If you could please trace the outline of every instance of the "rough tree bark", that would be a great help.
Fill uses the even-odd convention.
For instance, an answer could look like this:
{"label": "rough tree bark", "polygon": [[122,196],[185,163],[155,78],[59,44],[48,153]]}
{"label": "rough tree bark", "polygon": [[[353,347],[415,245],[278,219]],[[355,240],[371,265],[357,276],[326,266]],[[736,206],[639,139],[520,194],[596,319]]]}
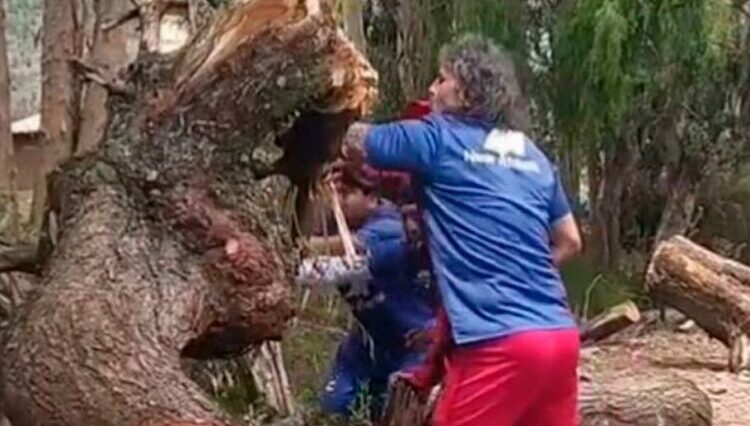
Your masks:
{"label": "rough tree bark", "polygon": [[303,193],[314,184],[323,162],[333,157],[346,127],[373,104],[377,76],[336,27],[329,6],[314,0],[255,0],[230,8],[202,31],[177,59],[147,53],[133,65],[119,94],[109,94],[110,123],[104,142],[96,152],[69,162],[51,178],[50,192],[61,230],[57,246],[44,267],[39,293],[11,324],[0,359],[0,402],[15,426],[130,425],[184,423],[227,424],[227,420],[180,368],[179,357],[208,358],[241,354],[249,345],[280,337],[292,312],[290,285],[295,260],[292,215],[278,199],[292,191],[289,181]]}
{"label": "rough tree bark", "polygon": [[646,282],[649,292],[655,299],[680,311],[692,319],[712,337],[718,339],[730,348],[729,366],[732,371],[750,367],[750,268],[737,262],[719,256],[683,237],[677,236],[662,242],[656,249],[648,269]]}

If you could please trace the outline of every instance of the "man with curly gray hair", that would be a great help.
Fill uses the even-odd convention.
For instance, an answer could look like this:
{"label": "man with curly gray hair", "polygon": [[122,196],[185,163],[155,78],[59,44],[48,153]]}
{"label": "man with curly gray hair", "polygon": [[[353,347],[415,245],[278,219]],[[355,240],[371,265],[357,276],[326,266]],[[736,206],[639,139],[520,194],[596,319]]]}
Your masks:
{"label": "man with curly gray hair", "polygon": [[[482,117],[494,122],[502,120],[505,127],[521,131],[528,131],[529,123],[527,104],[522,93],[516,74],[515,66],[510,54],[485,38],[470,34],[460,38],[457,42],[444,46],[440,53],[441,75],[453,76],[459,84],[459,95],[463,113],[478,117]],[[445,80],[440,76],[438,81]]]}
{"label": "man with curly gray hair", "polygon": [[353,125],[342,146],[344,156],[349,162],[365,161],[376,168],[408,171],[422,183],[422,201],[433,270],[446,316],[440,314],[436,347],[429,352],[427,365],[401,375],[419,388],[428,388],[442,379],[444,386],[434,417],[436,426],[574,426],[576,421],[579,333],[567,303],[558,265],[581,250],[580,235],[555,168],[524,131],[528,124],[525,106],[512,58],[501,48],[482,36],[469,35],[444,48],[440,56],[440,73],[429,89],[432,113],[424,118],[379,125]]}

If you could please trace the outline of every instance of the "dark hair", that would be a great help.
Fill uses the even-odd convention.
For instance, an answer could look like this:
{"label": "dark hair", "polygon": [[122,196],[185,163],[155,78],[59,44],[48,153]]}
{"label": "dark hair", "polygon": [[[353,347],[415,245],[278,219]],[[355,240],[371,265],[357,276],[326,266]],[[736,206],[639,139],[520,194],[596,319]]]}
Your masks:
{"label": "dark hair", "polygon": [[463,97],[467,104],[465,113],[477,115],[516,130],[525,131],[529,130],[529,117],[527,103],[523,95],[513,59],[507,51],[486,37],[474,34],[465,34],[441,49],[439,60],[441,65],[457,79],[461,87]]}

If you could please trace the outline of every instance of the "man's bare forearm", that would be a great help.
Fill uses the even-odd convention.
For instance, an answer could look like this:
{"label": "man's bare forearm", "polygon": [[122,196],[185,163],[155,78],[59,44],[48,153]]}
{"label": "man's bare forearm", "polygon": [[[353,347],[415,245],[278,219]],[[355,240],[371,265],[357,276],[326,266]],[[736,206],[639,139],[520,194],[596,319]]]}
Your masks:
{"label": "man's bare forearm", "polygon": [[358,162],[364,161],[366,157],[365,141],[368,134],[372,127],[371,124],[360,122],[355,122],[350,126],[345,135],[342,146],[342,152],[344,157],[348,160]]}

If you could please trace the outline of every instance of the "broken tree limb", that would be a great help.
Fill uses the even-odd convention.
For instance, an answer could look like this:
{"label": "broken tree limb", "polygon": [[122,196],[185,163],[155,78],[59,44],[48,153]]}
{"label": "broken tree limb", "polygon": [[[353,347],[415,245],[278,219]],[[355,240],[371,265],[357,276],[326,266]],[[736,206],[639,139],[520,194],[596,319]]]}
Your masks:
{"label": "broken tree limb", "polygon": [[[376,93],[376,74],[336,26],[330,8],[314,0],[255,0],[232,7],[209,26],[177,57],[146,54],[137,60],[125,78],[137,90],[134,100],[113,94],[108,101],[110,120],[103,143],[92,153],[68,162],[50,179],[49,199],[60,229],[57,244],[42,273],[38,294],[19,309],[19,318],[11,323],[0,358],[0,403],[14,426],[134,425],[164,422],[223,425],[230,424],[223,413],[180,368],[180,357],[206,359],[237,356],[250,346],[281,338],[293,313],[292,282],[297,249],[292,230],[294,211],[287,211],[282,199],[294,189],[315,187],[324,163],[335,156],[347,126],[370,108]],[[274,170],[270,176],[257,170]]]}
{"label": "broken tree limb", "polygon": [[596,342],[602,340],[639,321],[641,317],[640,311],[633,301],[626,301],[607,310],[584,324],[581,328],[581,342]]}
{"label": "broken tree limb", "polygon": [[734,371],[750,367],[750,347],[747,340],[750,335],[750,268],[738,262],[727,259],[700,246],[683,237],[677,236],[660,243],[655,251],[647,272],[646,283],[650,294],[657,300],[678,310],[693,320],[712,337],[717,339],[730,348],[729,368]]}
{"label": "broken tree limb", "polygon": [[249,368],[251,372],[255,383],[262,391],[265,397],[266,403],[274,409],[283,417],[294,415],[296,410],[294,401],[283,360],[282,347],[279,342],[266,342],[258,348],[257,352],[250,362]]}

